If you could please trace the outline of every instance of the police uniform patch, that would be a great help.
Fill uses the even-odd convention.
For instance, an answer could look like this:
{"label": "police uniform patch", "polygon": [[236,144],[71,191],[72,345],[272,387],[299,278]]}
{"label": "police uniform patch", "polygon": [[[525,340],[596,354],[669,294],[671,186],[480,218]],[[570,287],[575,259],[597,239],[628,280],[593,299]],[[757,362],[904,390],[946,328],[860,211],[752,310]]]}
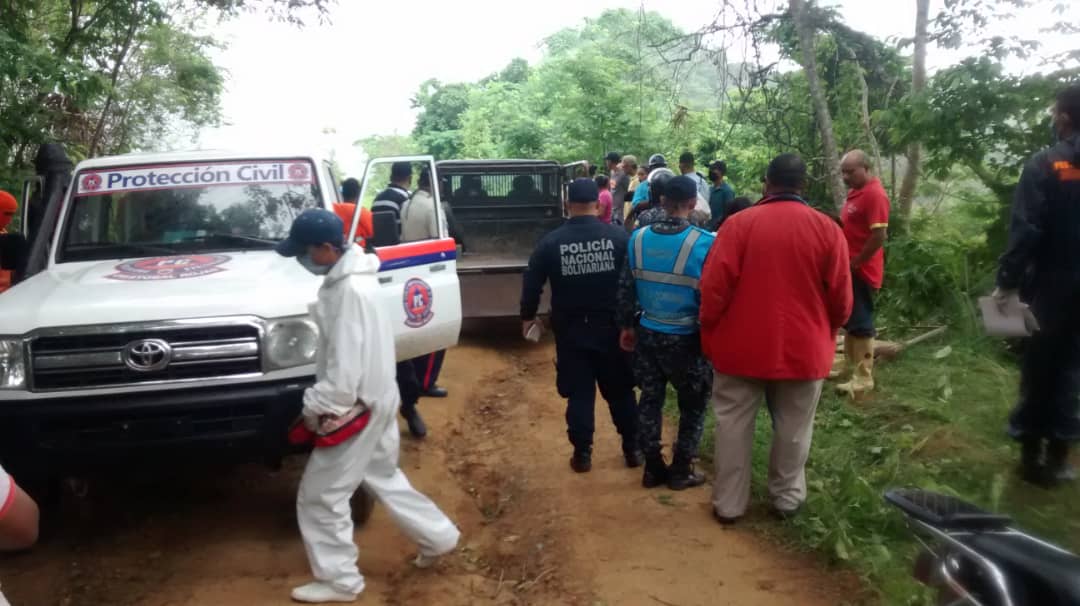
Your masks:
{"label": "police uniform patch", "polygon": [[414,278],[407,281],[404,288],[403,305],[406,316],[405,325],[411,328],[418,328],[424,326],[430,322],[434,315],[432,310],[433,294],[431,287],[424,281],[418,278]]}
{"label": "police uniform patch", "polygon": [[211,254],[193,255],[147,258],[120,264],[115,267],[116,273],[106,276],[107,279],[130,281],[148,281],[182,279],[204,276],[224,271],[223,264],[230,260],[230,256]]}

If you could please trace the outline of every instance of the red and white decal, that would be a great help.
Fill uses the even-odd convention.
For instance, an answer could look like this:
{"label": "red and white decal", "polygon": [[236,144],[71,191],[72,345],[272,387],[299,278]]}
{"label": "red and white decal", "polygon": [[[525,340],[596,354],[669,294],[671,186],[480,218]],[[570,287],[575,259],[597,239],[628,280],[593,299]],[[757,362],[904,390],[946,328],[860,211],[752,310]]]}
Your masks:
{"label": "red and white decal", "polygon": [[124,263],[116,266],[116,273],[106,276],[110,279],[128,281],[146,281],[169,280],[198,277],[225,271],[222,265],[231,259],[227,255],[203,254],[201,255],[190,255],[148,258]]}

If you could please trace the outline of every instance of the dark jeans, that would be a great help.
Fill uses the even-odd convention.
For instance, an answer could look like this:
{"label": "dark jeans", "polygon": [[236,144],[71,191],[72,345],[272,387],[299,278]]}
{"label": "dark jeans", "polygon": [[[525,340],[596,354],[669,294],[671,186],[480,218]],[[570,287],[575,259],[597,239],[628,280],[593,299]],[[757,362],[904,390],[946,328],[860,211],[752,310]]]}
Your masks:
{"label": "dark jeans", "polygon": [[635,398],[633,390],[633,377],[627,354],[618,349],[613,339],[610,346],[605,348],[591,347],[578,343],[557,342],[557,386],[559,394],[568,400],[566,415],[569,441],[578,449],[588,450],[592,446],[595,427],[595,399],[597,387],[608,405],[612,420],[622,439],[624,451],[633,450],[637,432],[637,415]]}
{"label": "dark jeans", "polygon": [[847,334],[857,337],[872,338],[876,336],[876,332],[873,320],[875,290],[860,277],[853,273],[852,277],[853,291],[853,306],[851,315],[845,327]]}

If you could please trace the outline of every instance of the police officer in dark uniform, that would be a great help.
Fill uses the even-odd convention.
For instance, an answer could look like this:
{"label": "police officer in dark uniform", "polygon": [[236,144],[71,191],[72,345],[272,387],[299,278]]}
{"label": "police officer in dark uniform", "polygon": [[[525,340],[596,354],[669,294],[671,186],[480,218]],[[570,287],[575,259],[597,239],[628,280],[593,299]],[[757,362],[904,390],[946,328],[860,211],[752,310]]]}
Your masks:
{"label": "police officer in dark uniform", "polygon": [[[645,456],[643,487],[650,488],[664,484],[675,491],[704,484],[704,476],[694,471],[693,463],[703,432],[706,409],[712,386],[713,369],[702,354],[699,322],[700,292],[698,286],[706,258],[715,238],[709,231],[690,225],[689,218],[697,200],[697,184],[688,176],[678,176],[666,181],[662,190],[663,217],[652,224],[638,229],[630,237],[627,262],[623,267],[619,283],[617,320],[621,329],[620,344],[625,351],[634,351],[634,373],[641,391],[639,407],[639,445]],[[661,452],[661,431],[666,389],[669,381],[677,391],[680,416],[678,437],[673,447],[672,466],[667,468]]]}
{"label": "police officer in dark uniform", "polygon": [[628,234],[619,227],[602,223],[597,216],[599,192],[594,180],[579,177],[568,186],[569,220],[542,239],[533,253],[523,279],[521,311],[525,335],[537,321],[537,311],[545,281],[551,284],[551,320],[557,347],[557,385],[560,395],[568,399],[566,414],[569,439],[574,448],[571,466],[578,474],[590,471],[594,428],[594,405],[597,385],[608,404],[613,421],[622,438],[623,454],[628,467],[638,467],[642,462],[636,444],[637,422],[632,373],[627,355],[619,349],[617,328],[614,316],[616,290],[620,268],[626,256]]}
{"label": "police officer in dark uniform", "polygon": [[1009,419],[1008,433],[1022,444],[1021,473],[1027,481],[1048,486],[1076,478],[1074,470],[1066,463],[1070,444],[1080,439],[1080,253],[1080,85],[1069,86],[1058,94],[1053,112],[1053,124],[1057,142],[1034,155],[1025,166],[1016,190],[1011,219],[1009,244],[1000,261],[995,298],[1003,309],[1023,310],[1021,298],[1030,305],[1039,328],[1028,341],[1021,365],[1020,398]]}

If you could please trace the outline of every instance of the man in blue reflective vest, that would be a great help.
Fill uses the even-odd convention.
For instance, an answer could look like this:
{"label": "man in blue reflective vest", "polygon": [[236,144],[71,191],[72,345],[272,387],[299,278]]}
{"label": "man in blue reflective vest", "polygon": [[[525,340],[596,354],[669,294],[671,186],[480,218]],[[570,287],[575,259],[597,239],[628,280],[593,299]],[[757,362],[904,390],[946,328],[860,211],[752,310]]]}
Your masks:
{"label": "man in blue reflective vest", "polygon": [[[688,221],[697,201],[697,184],[687,176],[670,178],[663,188],[662,202],[665,214],[661,221],[637,230],[629,237],[627,262],[623,267],[618,290],[617,322],[620,328],[620,346],[627,351],[634,351],[634,370],[641,392],[639,404],[639,445],[646,458],[642,484],[646,489],[665,484],[674,491],[702,485],[705,477],[694,470],[693,460],[702,436],[705,413],[711,389],[712,370],[701,351],[699,324],[700,293],[698,284],[706,258],[714,240],[713,234],[691,225]],[[666,388],[669,381],[677,391],[680,420],[670,468],[666,465],[661,452],[661,427]]]}

